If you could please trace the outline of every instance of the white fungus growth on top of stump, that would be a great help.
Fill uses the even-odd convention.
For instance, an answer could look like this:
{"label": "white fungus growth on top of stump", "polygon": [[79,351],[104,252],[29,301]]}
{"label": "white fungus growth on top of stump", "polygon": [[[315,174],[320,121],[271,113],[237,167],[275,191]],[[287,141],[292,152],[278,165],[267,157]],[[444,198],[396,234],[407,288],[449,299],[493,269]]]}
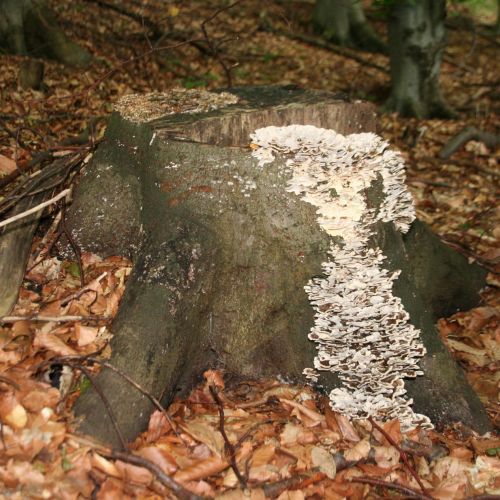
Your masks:
{"label": "white fungus growth on top of stump", "polygon": [[[405,430],[419,425],[432,428],[428,417],[413,412],[410,400],[405,398],[404,378],[422,375],[417,362],[425,353],[418,330],[411,325],[400,299],[392,294],[392,286],[399,273],[391,273],[380,266],[384,257],[379,250],[368,247],[373,225],[378,221],[393,221],[400,232],[407,232],[415,214],[412,198],[406,187],[403,160],[399,154],[388,149],[388,144],[372,132],[344,136],[333,131],[312,126],[293,125],[285,127],[269,127],[256,130],[251,139],[256,149],[252,153],[262,166],[273,161],[277,153],[287,159],[286,168],[291,174],[287,189],[317,208],[318,223],[329,235],[343,238],[342,244],[331,243],[330,261],[323,263],[324,277],[313,279],[304,287],[315,310],[315,322],[308,336],[317,343],[318,352],[313,367],[303,370],[310,379],[317,380],[320,370],[336,372],[344,385],[330,392],[331,408],[356,418],[371,416],[380,419],[399,418]],[[382,204],[378,210],[367,207],[364,192],[376,178],[382,178],[384,194]]]}
{"label": "white fungus growth on top of stump", "polygon": [[160,92],[140,94],[129,94],[124,96],[119,99],[114,108],[118,112],[126,119],[133,122],[140,123],[146,122],[161,118],[167,115],[186,113],[202,113],[218,109],[238,102],[239,100],[237,96],[231,93],[225,92],[211,92],[201,89],[193,89],[175,88],[164,92]]}

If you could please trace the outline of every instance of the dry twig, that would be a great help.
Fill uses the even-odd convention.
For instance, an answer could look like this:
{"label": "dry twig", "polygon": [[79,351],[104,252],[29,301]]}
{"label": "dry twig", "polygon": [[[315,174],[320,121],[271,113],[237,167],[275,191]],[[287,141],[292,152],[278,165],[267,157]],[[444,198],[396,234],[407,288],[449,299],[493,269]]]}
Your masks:
{"label": "dry twig", "polygon": [[427,494],[423,494],[411,488],[401,485],[381,480],[376,478],[364,477],[355,477],[350,480],[353,482],[364,484],[368,484],[374,486],[379,486],[398,491],[402,493],[406,496],[411,498],[415,498],[423,500],[432,500],[431,496]]}
{"label": "dry twig", "polygon": [[67,188],[52,198],[41,203],[36,206],[29,209],[18,214],[8,218],[0,222],[0,228],[26,217],[43,209],[50,205],[55,203],[61,199],[68,196],[71,192],[71,188]]}
{"label": "dry twig", "polygon": [[417,473],[414,469],[409,462],[406,454],[391,436],[380,426],[376,423],[372,417],[369,417],[368,421],[369,420],[373,427],[379,431],[387,440],[399,453],[402,460],[410,473],[414,478],[418,484],[422,491],[426,497],[431,498]]}
{"label": "dry twig", "polygon": [[209,385],[209,389],[212,396],[218,407],[219,415],[219,430],[222,436],[225,443],[226,455],[229,459],[231,467],[239,481],[241,486],[245,489],[247,488],[247,484],[246,480],[241,473],[238,468],[235,457],[236,451],[234,447],[230,441],[225,431],[224,422],[224,409],[223,404],[220,398],[214,385]]}
{"label": "dry twig", "polygon": [[142,457],[130,453],[114,451],[110,453],[99,453],[109,459],[118,460],[132,464],[136,466],[142,467],[150,471],[160,483],[169,488],[180,500],[201,500],[203,497],[197,495],[187,490],[180,484],[161,470],[157,465]]}

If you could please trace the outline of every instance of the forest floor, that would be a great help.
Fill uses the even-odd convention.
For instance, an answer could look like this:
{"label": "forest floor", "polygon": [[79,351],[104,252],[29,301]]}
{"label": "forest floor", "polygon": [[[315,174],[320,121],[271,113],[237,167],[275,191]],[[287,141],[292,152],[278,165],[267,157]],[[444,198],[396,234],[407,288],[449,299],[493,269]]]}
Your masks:
{"label": "forest floor", "polygon": [[[123,292],[131,264],[119,256],[103,260],[91,254],[82,254],[85,282],[83,291],[77,263],[59,260],[48,248],[55,231],[54,219],[60,210],[53,208],[40,227],[14,316],[107,315],[109,322],[90,326],[84,321],[13,321],[0,326],[0,481],[8,498],[160,498],[170,495],[171,480],[199,495],[224,498],[332,499],[385,497],[454,499],[500,493],[500,438],[490,435],[481,437],[458,425],[443,432],[415,430],[402,434],[398,422],[353,421],[332,411],[325,398],[306,387],[292,386],[271,380],[250,381],[225,389],[220,373],[207,371],[205,382],[184,401],[175,401],[166,411],[153,412],[148,429],[132,446],[135,455],[114,452],[75,432],[71,404],[82,387],[73,377],[85,366],[92,371],[96,367],[82,358],[106,347],[108,328]],[[42,150],[60,158],[91,150],[118,98],[124,94],[166,90],[173,87],[227,87],[229,70],[233,86],[263,84],[291,84],[341,93],[353,99],[370,100],[381,109],[390,89],[388,56],[332,47],[320,49],[310,27],[313,1],[243,2],[219,12],[221,1],[189,1],[189,7],[153,0],[146,2],[51,1],[66,32],[93,54],[96,60],[85,71],[46,62],[43,90],[22,90],[18,85],[19,57],[1,56],[0,93],[0,202],[25,179],[17,172]],[[380,132],[407,160],[407,182],[415,200],[418,217],[429,224],[444,241],[490,271],[482,303],[476,308],[439,321],[439,329],[496,424],[500,424],[499,317],[500,212],[497,203],[500,172],[497,155],[480,142],[471,141],[445,160],[437,156],[446,143],[467,126],[499,134],[499,39],[492,36],[484,24],[467,22],[462,16],[451,17],[441,81],[444,97],[460,116],[455,120],[415,120],[380,112]],[[150,46],[143,19],[148,19],[168,32],[158,47]],[[92,123],[92,134],[69,147],[65,141],[84,132]],[[218,46],[216,55],[209,51],[200,24],[204,23],[211,46]],[[383,36],[384,25],[374,14],[372,21]],[[108,5],[128,9],[133,15],[124,15]]]}

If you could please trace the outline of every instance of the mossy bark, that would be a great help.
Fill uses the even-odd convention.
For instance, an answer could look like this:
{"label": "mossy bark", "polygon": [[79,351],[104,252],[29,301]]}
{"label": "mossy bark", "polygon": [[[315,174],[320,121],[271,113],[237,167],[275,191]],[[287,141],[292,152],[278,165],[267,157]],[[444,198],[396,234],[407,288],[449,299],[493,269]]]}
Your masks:
{"label": "mossy bark", "polygon": [[[241,102],[220,110],[196,115],[180,114],[143,124],[132,123],[115,114],[110,122],[104,142],[79,185],[67,222],[81,247],[106,255],[119,253],[131,256],[135,265],[113,327],[112,364],[126,372],[150,392],[167,404],[178,391],[187,391],[206,368],[217,367],[236,377],[284,376],[299,381],[303,369],[312,365],[316,347],[306,336],[313,323],[313,311],[303,287],[313,277],[322,274],[321,264],[326,261],[330,240],[316,222],[315,209],[287,191],[281,159],[261,169],[249,153],[249,133],[262,126],[299,123],[334,129],[345,134],[376,129],[376,117],[370,105],[345,103],[326,93],[284,88],[249,88],[232,90],[241,97]],[[434,329],[435,311],[429,310],[420,283],[422,265],[439,268],[452,259],[460,273],[470,272],[471,280],[463,286],[463,298],[456,306],[473,305],[484,274],[459,256],[438,250],[433,261],[416,265],[418,253],[428,251],[423,247],[409,244],[420,229],[417,224],[404,239],[390,224],[381,224],[374,244],[380,245],[389,256],[388,265],[409,267],[408,273],[401,276],[401,290],[394,291],[403,298],[416,325],[427,330],[422,334],[427,345],[434,341],[451,366],[451,380],[459,380],[454,394],[441,394],[450,402],[461,394],[463,410],[458,415],[466,424],[482,430],[488,428],[487,417],[441,344]],[[105,369],[96,378],[114,409],[124,435],[130,440],[146,425],[152,404],[112,372]],[[75,409],[84,418],[81,429],[107,441],[117,442],[102,402],[92,389],[80,398]],[[418,400],[417,410],[426,414],[427,408],[438,407],[439,411],[430,411],[438,424],[453,421],[458,414],[447,409],[446,402]],[[432,297],[438,302],[455,299],[454,291],[461,283],[451,274],[441,295],[436,291]],[[337,377],[330,373],[321,380],[329,390],[337,385]],[[433,383],[445,374],[428,370]],[[371,190],[376,203],[377,186]],[[418,378],[414,383],[418,394]]]}

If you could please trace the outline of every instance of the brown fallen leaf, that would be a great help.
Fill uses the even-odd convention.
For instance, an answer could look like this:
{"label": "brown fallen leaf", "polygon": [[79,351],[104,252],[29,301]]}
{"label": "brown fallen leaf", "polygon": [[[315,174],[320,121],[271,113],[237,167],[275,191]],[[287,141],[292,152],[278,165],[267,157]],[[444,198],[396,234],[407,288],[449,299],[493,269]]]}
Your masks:
{"label": "brown fallen leaf", "polygon": [[26,426],[28,419],[27,413],[24,407],[22,406],[13,392],[9,391],[10,392],[3,393],[0,399],[0,420],[4,423],[16,429],[21,429]]}
{"label": "brown fallen leaf", "polygon": [[58,390],[52,387],[48,387],[43,389],[35,389],[31,391],[25,396],[22,399],[22,403],[27,410],[36,413],[41,411],[45,407],[55,407],[60,399],[60,394]]}
{"label": "brown fallen leaf", "polygon": [[154,446],[148,446],[143,448],[138,451],[138,454],[155,464],[166,474],[171,475],[177,471],[178,466],[174,458],[166,451]]}
{"label": "brown fallen leaf", "polygon": [[16,162],[12,159],[0,154],[0,176],[7,175],[13,172],[17,169],[16,164]]}
{"label": "brown fallen leaf", "polygon": [[74,330],[77,343],[79,347],[83,347],[92,343],[96,339],[99,329],[91,326],[83,325],[79,322],[76,322],[74,326]]}
{"label": "brown fallen leaf", "polygon": [[188,481],[203,479],[223,471],[229,466],[229,462],[218,457],[211,457],[207,459],[198,461],[190,466],[182,470],[179,470],[174,476],[174,480],[184,483]]}
{"label": "brown fallen leaf", "polygon": [[323,472],[329,479],[334,479],[336,474],[336,464],[334,458],[331,453],[323,448],[316,446],[314,446],[311,451],[311,460],[312,466],[318,468],[320,472]]}
{"label": "brown fallen leaf", "polygon": [[53,352],[59,355],[63,356],[67,356],[78,355],[77,351],[73,349],[69,346],[62,340],[54,334],[40,331],[36,333],[33,343],[34,347],[41,349],[45,349]]}
{"label": "brown fallen leaf", "polygon": [[123,480],[145,485],[149,485],[153,480],[153,474],[148,470],[143,467],[141,467],[118,460],[116,460],[115,463],[116,468]]}
{"label": "brown fallen leaf", "polygon": [[345,439],[354,442],[360,441],[360,437],[347,417],[336,412],[334,412],[335,419],[342,436]]}

